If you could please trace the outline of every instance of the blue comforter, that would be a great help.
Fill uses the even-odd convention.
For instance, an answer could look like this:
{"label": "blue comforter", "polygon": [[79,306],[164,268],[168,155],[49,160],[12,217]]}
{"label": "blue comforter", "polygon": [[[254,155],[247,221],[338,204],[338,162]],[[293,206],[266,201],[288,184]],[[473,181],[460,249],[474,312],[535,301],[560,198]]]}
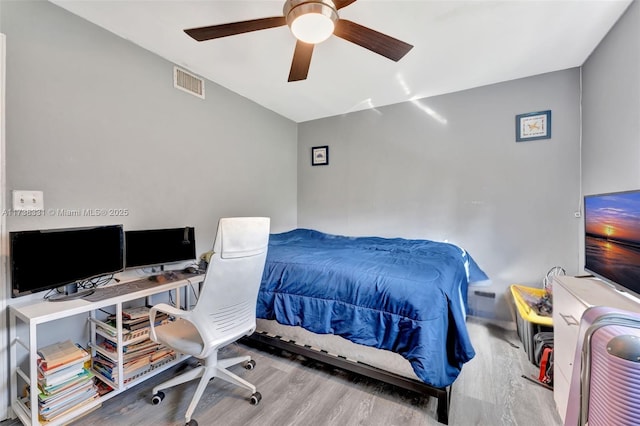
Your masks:
{"label": "blue comforter", "polygon": [[339,335],[356,343],[397,352],[409,360],[417,376],[426,383],[438,387],[448,386],[456,379],[463,365],[475,355],[465,324],[465,307],[468,282],[488,279],[466,251],[454,245],[425,240],[389,239],[374,237],[350,237],[331,235],[307,229],[298,229],[289,232],[271,235],[263,279],[258,299],[257,317],[275,320],[282,324],[302,327],[314,333]]}

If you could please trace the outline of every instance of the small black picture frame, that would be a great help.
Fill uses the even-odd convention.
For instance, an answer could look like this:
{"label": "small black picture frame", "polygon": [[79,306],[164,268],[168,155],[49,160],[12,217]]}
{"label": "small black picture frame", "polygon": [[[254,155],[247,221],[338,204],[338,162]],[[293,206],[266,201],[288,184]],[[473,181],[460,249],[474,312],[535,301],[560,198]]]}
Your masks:
{"label": "small black picture frame", "polygon": [[311,152],[312,156],[311,161],[312,166],[329,165],[329,146],[318,146],[316,147],[312,147]]}
{"label": "small black picture frame", "polygon": [[522,142],[536,140],[547,139],[551,139],[551,110],[544,111],[534,112],[517,115],[516,118],[516,142]]}

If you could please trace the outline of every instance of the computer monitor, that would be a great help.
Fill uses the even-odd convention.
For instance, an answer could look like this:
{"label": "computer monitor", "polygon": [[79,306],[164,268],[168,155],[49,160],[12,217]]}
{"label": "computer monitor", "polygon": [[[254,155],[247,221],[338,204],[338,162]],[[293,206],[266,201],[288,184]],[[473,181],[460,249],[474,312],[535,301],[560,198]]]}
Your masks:
{"label": "computer monitor", "polygon": [[122,271],[124,267],[124,233],[122,224],[90,227],[19,231],[10,232],[10,265],[12,298],[67,285],[89,279]]}
{"label": "computer monitor", "polygon": [[640,190],[622,192],[588,195],[584,197],[585,243],[585,270],[606,281],[621,291],[629,292],[640,298]]}
{"label": "computer monitor", "polygon": [[125,265],[126,269],[156,266],[192,260],[196,260],[195,231],[194,227],[184,227],[182,228],[156,229],[126,231],[125,236],[125,250],[126,256]]}

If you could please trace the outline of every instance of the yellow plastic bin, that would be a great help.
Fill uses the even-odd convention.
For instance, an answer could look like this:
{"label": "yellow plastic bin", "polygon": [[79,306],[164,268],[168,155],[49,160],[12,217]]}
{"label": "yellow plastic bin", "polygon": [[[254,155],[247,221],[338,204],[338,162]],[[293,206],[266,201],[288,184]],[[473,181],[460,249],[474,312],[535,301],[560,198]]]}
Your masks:
{"label": "yellow plastic bin", "polygon": [[538,332],[549,331],[553,331],[553,320],[551,316],[546,316],[540,315],[531,307],[530,303],[538,300],[546,294],[544,289],[528,287],[514,284],[510,286],[511,293],[516,307],[516,318],[517,332],[530,361],[535,364],[534,342],[533,339]]}

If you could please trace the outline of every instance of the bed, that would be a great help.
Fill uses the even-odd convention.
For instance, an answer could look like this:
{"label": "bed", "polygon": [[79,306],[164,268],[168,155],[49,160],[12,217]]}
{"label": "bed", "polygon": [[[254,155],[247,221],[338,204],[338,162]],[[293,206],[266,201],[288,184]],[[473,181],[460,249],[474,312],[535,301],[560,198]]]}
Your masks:
{"label": "bed", "polygon": [[426,240],[332,235],[309,229],[297,229],[289,232],[271,235],[268,253],[257,305],[258,328],[250,340],[283,349],[438,398],[438,421],[447,424],[450,389],[465,363],[475,355],[466,327],[467,288],[470,282],[486,280],[486,275],[467,252],[456,245]]}

